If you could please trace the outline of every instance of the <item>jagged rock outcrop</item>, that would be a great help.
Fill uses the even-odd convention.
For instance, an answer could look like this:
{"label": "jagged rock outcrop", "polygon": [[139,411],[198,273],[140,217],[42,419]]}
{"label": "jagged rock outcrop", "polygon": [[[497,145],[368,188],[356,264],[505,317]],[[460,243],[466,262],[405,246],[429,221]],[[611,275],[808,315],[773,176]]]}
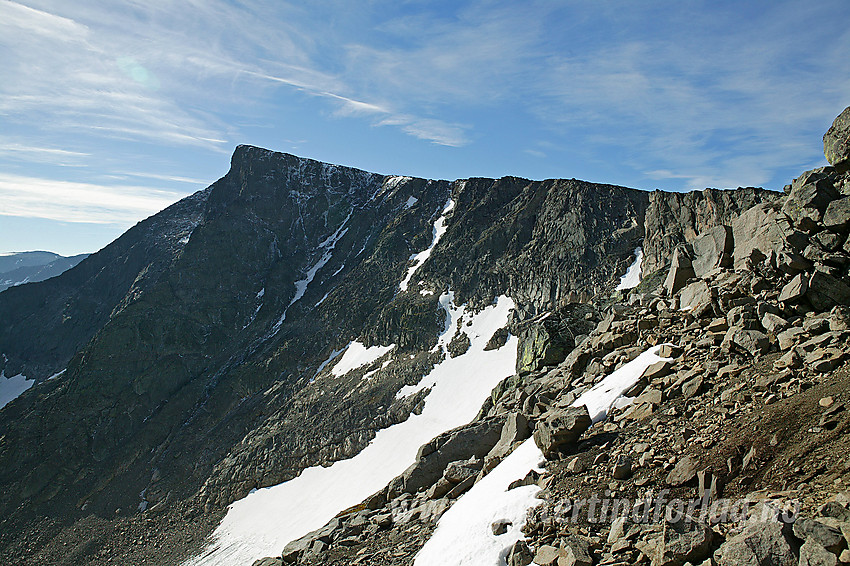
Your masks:
{"label": "jagged rock outcrop", "polygon": [[644,260],[642,271],[645,276],[666,267],[669,263],[676,248],[682,244],[690,244],[699,237],[719,226],[728,226],[743,212],[762,202],[769,202],[779,198],[779,194],[756,188],[740,188],[734,191],[710,189],[685,193],[668,193],[656,191],[649,194],[649,205],[646,213],[645,230],[646,238],[643,244]]}
{"label": "jagged rock outcrop", "polygon": [[850,107],[847,107],[835,120],[829,129],[823,136],[824,152],[828,162],[832,165],[843,170],[850,168]]}

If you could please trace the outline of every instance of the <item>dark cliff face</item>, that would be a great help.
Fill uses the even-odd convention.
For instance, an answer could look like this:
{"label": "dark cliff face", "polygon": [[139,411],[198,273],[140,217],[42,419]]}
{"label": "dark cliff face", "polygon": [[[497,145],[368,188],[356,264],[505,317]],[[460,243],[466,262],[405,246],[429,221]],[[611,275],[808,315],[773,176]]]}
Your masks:
{"label": "dark cliff face", "polygon": [[[70,270],[57,277],[41,282],[8,289],[0,294],[0,354],[6,355],[5,368],[7,376],[23,373],[32,379],[41,380],[65,368],[73,355],[81,349],[108,320],[115,310],[119,310],[135,296],[150,287],[178,256],[183,248],[183,240],[202,219],[208,191],[202,191],[173,205],[138,224],[100,251],[91,255]],[[0,369],[5,362],[0,357]]]}
{"label": "dark cliff face", "polygon": [[[229,173],[210,187],[143,222],[60,277],[0,293],[0,351],[8,355],[8,368],[42,378],[67,367],[65,375],[38,385],[0,411],[0,509],[8,535],[40,515],[71,520],[88,513],[113,516],[117,507],[132,513],[143,491],[150,505],[199,495],[208,508],[223,506],[253,489],[293,477],[304,467],[348,457],[362,449],[379,429],[406,418],[418,400],[396,401],[398,388],[416,382],[437,360],[428,352],[445,322],[437,301],[440,292],[454,290],[457,302],[480,308],[505,293],[517,302],[516,321],[610,290],[633,259],[633,250],[644,243],[651,267],[667,261],[676,243],[765,197],[757,191],[668,195],[571,180],[475,179],[452,182],[382,176],[241,145],[234,153]],[[321,364],[355,338],[367,345],[395,344],[406,360],[362,385],[362,371],[347,379],[313,382]],[[451,197],[456,207],[445,219],[447,230],[406,291],[398,289],[412,255],[430,246],[436,221]]]}

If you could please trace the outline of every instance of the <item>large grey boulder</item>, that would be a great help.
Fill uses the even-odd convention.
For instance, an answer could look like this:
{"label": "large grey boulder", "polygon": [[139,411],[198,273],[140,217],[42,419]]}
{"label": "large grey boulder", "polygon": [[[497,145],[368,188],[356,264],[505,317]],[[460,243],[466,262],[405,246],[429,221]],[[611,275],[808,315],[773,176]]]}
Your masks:
{"label": "large grey boulder", "polygon": [[558,457],[560,453],[569,451],[576,443],[581,435],[591,426],[592,422],[586,405],[579,407],[555,408],[542,415],[536,426],[533,436],[535,442],[547,459]]}
{"label": "large grey boulder", "polygon": [[696,276],[701,278],[714,269],[721,267],[728,267],[732,265],[733,239],[732,227],[721,225],[713,227],[692,242],[692,246],[694,254],[692,265]]}
{"label": "large grey boulder", "polygon": [[731,222],[734,244],[733,258],[735,270],[748,268],[748,262],[759,263],[770,256],[773,251],[778,255],[785,248],[785,239],[783,231],[779,223],[780,215],[773,203],[761,203],[744,212]]}
{"label": "large grey boulder", "polygon": [[692,283],[683,288],[680,295],[680,309],[689,309],[695,313],[703,313],[708,312],[707,309],[712,303],[712,293],[711,289],[706,281],[700,280]]}
{"label": "large grey boulder", "polygon": [[850,196],[831,201],[824,212],[823,222],[825,227],[830,230],[837,231],[844,231],[850,228]]}
{"label": "large grey boulder", "polygon": [[709,557],[714,534],[709,527],[687,516],[683,516],[674,520],[664,521],[662,532],[639,543],[638,547],[640,551],[650,558],[652,566],[682,566],[686,563],[697,564]]}
{"label": "large grey boulder", "polygon": [[802,540],[815,542],[822,547],[833,553],[838,554],[847,546],[841,529],[826,524],[815,519],[805,518],[799,518],[793,525],[793,534]]}
{"label": "large grey boulder", "polygon": [[519,342],[517,356],[516,369],[518,374],[524,374],[548,366],[556,365],[563,361],[574,346],[574,342],[561,334],[560,329],[560,317],[555,313],[546,313],[527,322],[518,333]]}
{"label": "large grey boulder", "polygon": [[824,154],[828,162],[832,165],[842,169],[850,168],[850,107],[848,107],[836,117],[833,123],[829,129],[824,135],[823,139],[824,147]]}
{"label": "large grey boulder", "polygon": [[528,420],[522,413],[515,412],[509,414],[502,429],[500,439],[487,455],[486,459],[501,459],[512,451],[518,444],[531,436]]}
{"label": "large grey boulder", "polygon": [[739,327],[731,327],[727,332],[724,338],[721,346],[724,351],[736,351],[748,354],[752,356],[765,353],[769,350],[770,346],[769,338],[763,332],[756,330],[749,330]]}
{"label": "large grey boulder", "polygon": [[790,544],[783,535],[782,531],[783,525],[778,522],[757,522],[749,525],[739,534],[727,540],[719,549],[715,557],[718,566],[795,566],[797,561]]}
{"label": "large grey boulder", "polygon": [[822,178],[803,184],[794,183],[790,192],[782,208],[782,212],[790,218],[794,225],[801,230],[810,232],[817,229],[817,225],[822,219],[824,213],[830,202],[841,197],[839,193],[828,178]]}
{"label": "large grey boulder", "polygon": [[799,566],[837,566],[838,560],[836,556],[814,540],[807,540],[800,549]]}
{"label": "large grey boulder", "polygon": [[415,462],[400,476],[391,482],[390,491],[394,493],[402,492],[414,493],[435,483],[442,477],[445,469],[450,463],[467,460],[472,457],[483,458],[500,440],[504,419],[490,419],[472,423],[443,433],[420,448]]}

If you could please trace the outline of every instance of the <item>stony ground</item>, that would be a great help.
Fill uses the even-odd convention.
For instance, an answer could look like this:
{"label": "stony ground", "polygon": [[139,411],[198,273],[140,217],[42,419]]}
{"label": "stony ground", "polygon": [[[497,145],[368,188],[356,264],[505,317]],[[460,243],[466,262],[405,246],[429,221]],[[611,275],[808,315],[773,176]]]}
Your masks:
{"label": "stony ground", "polygon": [[41,521],[35,522],[29,531],[31,535],[23,540],[20,544],[9,548],[8,554],[15,557],[14,564],[51,564],[59,566],[93,566],[109,564],[116,565],[147,565],[156,566],[180,564],[186,557],[200,552],[205,545],[207,536],[221,520],[222,514],[202,513],[184,505],[167,510],[163,507],[127,517],[107,518],[90,515],[69,526]]}

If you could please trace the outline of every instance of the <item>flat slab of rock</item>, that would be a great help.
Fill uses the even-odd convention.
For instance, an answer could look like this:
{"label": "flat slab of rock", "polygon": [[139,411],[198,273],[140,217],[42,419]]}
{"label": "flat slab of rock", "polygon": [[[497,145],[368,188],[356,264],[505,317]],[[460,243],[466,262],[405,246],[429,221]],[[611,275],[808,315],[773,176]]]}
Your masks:
{"label": "flat slab of rock", "polygon": [[692,247],[694,251],[694,258],[692,262],[693,269],[697,277],[703,277],[712,270],[721,267],[727,267],[732,264],[733,238],[732,227],[720,225],[711,228],[692,242]]}
{"label": "flat slab of rock", "polygon": [[808,289],[808,278],[804,273],[799,273],[787,284],[782,289],[779,296],[779,302],[792,302],[800,299],[805,296]]}

